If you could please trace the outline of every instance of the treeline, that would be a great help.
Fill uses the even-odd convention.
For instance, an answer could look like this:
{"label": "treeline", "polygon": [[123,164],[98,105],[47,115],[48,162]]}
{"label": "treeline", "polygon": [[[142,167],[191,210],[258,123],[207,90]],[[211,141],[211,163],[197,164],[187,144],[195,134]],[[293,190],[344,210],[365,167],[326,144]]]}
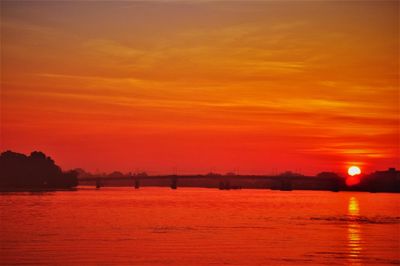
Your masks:
{"label": "treeline", "polygon": [[366,175],[360,176],[360,183],[350,186],[350,190],[358,191],[379,192],[391,192],[400,193],[400,172],[394,168],[390,168],[385,171],[377,171],[373,173]]}
{"label": "treeline", "polygon": [[56,165],[52,159],[41,152],[35,151],[28,156],[23,154],[10,151],[7,151],[0,154],[0,188],[6,189],[19,188],[17,189],[26,188],[53,189],[64,188],[71,188],[78,185],[77,172],[73,171],[63,172],[60,167]]}

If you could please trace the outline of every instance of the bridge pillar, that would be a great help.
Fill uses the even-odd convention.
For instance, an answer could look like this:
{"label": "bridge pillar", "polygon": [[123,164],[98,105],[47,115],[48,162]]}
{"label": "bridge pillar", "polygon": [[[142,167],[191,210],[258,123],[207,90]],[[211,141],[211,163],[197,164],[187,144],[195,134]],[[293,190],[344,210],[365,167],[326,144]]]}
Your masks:
{"label": "bridge pillar", "polygon": [[226,190],[230,190],[230,182],[228,179],[225,183],[225,188]]}
{"label": "bridge pillar", "polygon": [[292,180],[289,178],[282,178],[280,181],[280,190],[285,191],[291,191],[292,189]]}
{"label": "bridge pillar", "polygon": [[102,187],[101,181],[98,177],[96,180],[96,188],[99,189],[100,189],[101,185]]}
{"label": "bridge pillar", "polygon": [[136,177],[134,185],[135,189],[139,189],[140,185],[140,180],[137,178]]}
{"label": "bridge pillar", "polygon": [[177,178],[172,178],[171,181],[171,187],[170,185],[171,189],[177,189]]}
{"label": "bridge pillar", "polygon": [[332,179],[330,183],[331,183],[330,186],[330,190],[333,192],[339,192],[340,190],[340,184],[338,179],[336,178],[334,179]]}
{"label": "bridge pillar", "polygon": [[222,190],[229,190],[230,188],[230,181],[228,180],[220,180],[219,185],[219,189]]}

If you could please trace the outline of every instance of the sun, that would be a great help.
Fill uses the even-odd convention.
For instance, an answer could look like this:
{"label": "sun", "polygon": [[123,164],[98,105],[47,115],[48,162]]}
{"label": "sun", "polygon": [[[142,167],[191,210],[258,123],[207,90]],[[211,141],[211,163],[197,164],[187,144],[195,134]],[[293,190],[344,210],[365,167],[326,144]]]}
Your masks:
{"label": "sun", "polygon": [[361,169],[357,166],[352,166],[348,168],[348,174],[351,176],[353,176],[361,174]]}

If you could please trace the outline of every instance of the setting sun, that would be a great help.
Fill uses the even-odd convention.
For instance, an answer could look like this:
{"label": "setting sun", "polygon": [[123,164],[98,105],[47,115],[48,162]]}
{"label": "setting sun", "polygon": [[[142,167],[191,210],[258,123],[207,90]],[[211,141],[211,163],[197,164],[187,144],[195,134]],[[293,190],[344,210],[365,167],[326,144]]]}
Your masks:
{"label": "setting sun", "polygon": [[348,168],[348,174],[351,176],[353,176],[361,174],[361,169],[359,167],[355,166],[352,166]]}

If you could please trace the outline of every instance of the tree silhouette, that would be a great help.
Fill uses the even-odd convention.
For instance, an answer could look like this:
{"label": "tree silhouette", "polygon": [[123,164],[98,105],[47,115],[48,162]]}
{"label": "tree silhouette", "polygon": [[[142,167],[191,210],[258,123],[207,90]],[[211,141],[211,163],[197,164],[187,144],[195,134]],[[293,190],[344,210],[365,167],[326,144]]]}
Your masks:
{"label": "tree silhouette", "polygon": [[68,188],[78,186],[77,172],[73,171],[66,172],[62,172],[61,168],[55,164],[53,160],[42,152],[34,151],[29,156],[11,151],[5,151],[0,156],[0,187],[7,188]]}

